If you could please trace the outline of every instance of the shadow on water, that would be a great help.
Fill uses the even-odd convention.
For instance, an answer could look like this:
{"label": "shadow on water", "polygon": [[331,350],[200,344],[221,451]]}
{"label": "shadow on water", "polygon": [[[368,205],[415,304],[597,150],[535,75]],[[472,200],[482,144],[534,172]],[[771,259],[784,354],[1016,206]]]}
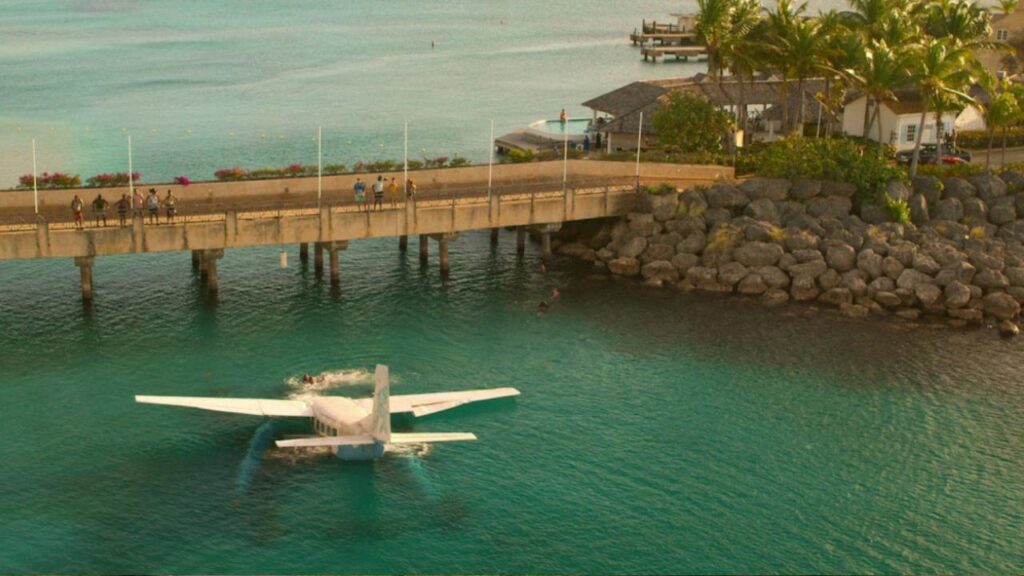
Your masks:
{"label": "shadow on water", "polygon": [[248,490],[251,484],[253,476],[259,468],[261,461],[266,450],[272,445],[276,431],[275,420],[267,420],[257,428],[249,443],[247,451],[240,465],[236,485],[236,497],[245,494]]}

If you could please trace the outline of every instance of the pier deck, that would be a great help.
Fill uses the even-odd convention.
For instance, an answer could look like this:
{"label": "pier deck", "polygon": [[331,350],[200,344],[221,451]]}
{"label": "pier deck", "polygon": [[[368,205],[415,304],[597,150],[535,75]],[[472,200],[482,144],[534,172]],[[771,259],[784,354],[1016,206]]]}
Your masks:
{"label": "pier deck", "polygon": [[705,46],[648,46],[641,49],[642,54],[645,61],[657,62],[657,59],[662,57],[673,56],[678,60],[682,60],[686,61],[691,57],[707,56],[707,49]]}

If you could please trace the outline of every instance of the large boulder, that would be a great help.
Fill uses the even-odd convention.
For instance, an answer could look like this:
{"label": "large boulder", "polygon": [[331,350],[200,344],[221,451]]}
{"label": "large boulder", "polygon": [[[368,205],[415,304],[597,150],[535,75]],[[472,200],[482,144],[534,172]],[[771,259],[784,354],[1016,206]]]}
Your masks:
{"label": "large boulder", "polygon": [[729,222],[732,218],[733,214],[731,210],[727,208],[709,208],[705,214],[704,217],[707,223],[708,228],[712,230],[716,225]]}
{"label": "large boulder", "polygon": [[773,242],[782,237],[782,230],[773,224],[766,222],[760,222],[756,221],[747,223],[743,226],[744,236],[747,241],[758,242]]}
{"label": "large boulder", "polygon": [[1002,197],[990,201],[988,218],[991,223],[995,225],[1011,224],[1017,217],[1015,198],[1011,197]]}
{"label": "large boulder", "polygon": [[928,208],[928,201],[922,194],[914,194],[909,198],[908,203],[911,221],[917,225],[922,225],[930,220],[930,214]]}
{"label": "large boulder", "polygon": [[790,293],[793,299],[797,301],[807,301],[814,300],[819,294],[814,277],[806,275],[799,275],[794,278],[790,287]]}
{"label": "large boulder", "polygon": [[842,278],[838,272],[830,268],[818,277],[817,281],[821,288],[826,291],[840,286],[842,283]]}
{"label": "large boulder", "polygon": [[979,198],[969,198],[962,201],[963,205],[964,222],[971,225],[983,224],[988,222],[988,206],[984,201]]}
{"label": "large boulder", "polygon": [[640,272],[640,263],[636,258],[628,257],[622,257],[611,260],[607,264],[609,271],[614,274],[624,276],[637,276]]}
{"label": "large boulder", "polygon": [[896,288],[894,280],[886,276],[882,276],[875,279],[868,284],[869,294],[881,291],[893,292]]}
{"label": "large boulder", "polygon": [[619,246],[617,253],[620,258],[636,258],[646,250],[648,243],[647,239],[641,236],[635,236]]}
{"label": "large boulder", "polygon": [[849,290],[845,288],[838,287],[826,290],[818,299],[818,301],[832,306],[839,307],[846,304],[852,304],[853,300],[853,296]]}
{"label": "large boulder", "polygon": [[679,253],[698,254],[704,250],[706,243],[706,237],[704,233],[699,231],[695,231],[687,236],[682,241],[676,245],[676,252]]}
{"label": "large boulder", "polygon": [[790,266],[787,271],[793,278],[800,276],[811,278],[812,280],[822,275],[828,268],[827,264],[822,260],[817,260]]}
{"label": "large boulder", "polygon": [[977,249],[971,249],[967,251],[968,260],[979,270],[984,269],[1001,270],[1005,268],[1005,263],[1002,259]]}
{"label": "large boulder", "polygon": [[1011,296],[1005,293],[998,292],[986,295],[983,299],[984,309],[985,314],[1000,320],[1007,320],[1015,318],[1020,314],[1021,310],[1020,304]]}
{"label": "large boulder", "polygon": [[987,202],[1007,195],[1007,186],[1003,180],[996,176],[990,173],[984,173],[969,177],[968,181],[974,186],[976,194],[979,198]]}
{"label": "large boulder", "polygon": [[988,269],[982,269],[974,276],[973,283],[981,288],[989,290],[994,289],[1004,289],[1009,287],[1009,281],[1007,277],[998,270]]}
{"label": "large boulder", "polygon": [[813,217],[825,217],[840,218],[849,214],[852,208],[852,201],[848,198],[840,196],[830,196],[826,197],[819,197],[813,198],[807,202],[807,210],[809,215]]}
{"label": "large boulder", "polygon": [[702,189],[698,188],[693,188],[678,194],[677,215],[681,217],[683,216],[698,217],[703,216],[704,212],[708,209],[708,203]]}
{"label": "large boulder", "polygon": [[869,248],[861,251],[857,257],[857,268],[873,279],[882,275],[882,267],[883,257],[873,251],[875,250]]}
{"label": "large boulder", "polygon": [[941,266],[930,256],[926,253],[919,251],[913,255],[912,266],[914,269],[926,275],[933,276],[941,270]]}
{"label": "large boulder", "polygon": [[791,227],[785,229],[784,234],[784,242],[786,249],[790,250],[809,249],[816,249],[820,240],[818,236],[809,231]]}
{"label": "large boulder", "polygon": [[914,290],[918,284],[930,284],[934,283],[933,278],[914,269],[910,268],[905,268],[896,280],[897,288],[901,288],[909,290]]}
{"label": "large boulder", "polygon": [[949,308],[960,308],[967,305],[971,299],[971,290],[967,285],[958,281],[953,281],[945,287],[944,294],[945,305]]}
{"label": "large boulder", "polygon": [[802,263],[823,260],[825,259],[820,251],[812,249],[801,249],[799,250],[793,250],[791,253],[796,259],[798,263]]}
{"label": "large boulder", "polygon": [[781,246],[775,243],[757,242],[748,242],[733,251],[733,257],[736,261],[746,266],[756,267],[761,266],[773,266],[778,263],[784,252]]}
{"label": "large boulder", "polygon": [[641,236],[650,236],[660,231],[661,225],[654,220],[654,215],[647,213],[629,213],[627,218],[629,229],[633,234]]}
{"label": "large boulder", "polygon": [[855,267],[857,255],[853,247],[847,244],[839,244],[828,247],[826,254],[826,261],[830,267],[840,272],[844,272],[852,269]]}
{"label": "large boulder", "polygon": [[718,269],[700,266],[694,266],[687,271],[686,278],[696,287],[702,290],[714,292],[730,292],[731,288],[718,282]]}
{"label": "large boulder", "polygon": [[890,198],[897,201],[905,201],[909,199],[911,195],[911,190],[902,182],[898,180],[891,180],[885,184],[885,194]]}
{"label": "large boulder", "polygon": [[846,198],[851,198],[856,194],[857,190],[856,185],[848,182],[824,181],[821,184],[821,196],[834,196]]}
{"label": "large boulder", "polygon": [[645,264],[641,269],[641,273],[644,279],[648,281],[659,281],[665,283],[669,282],[674,283],[679,280],[679,271],[671,262],[664,260],[658,260]]}
{"label": "large boulder", "polygon": [[740,184],[738,188],[752,201],[763,199],[775,201],[781,201],[786,199],[791,188],[791,183],[788,179],[776,178],[751,178]]}
{"label": "large boulder", "polygon": [[912,186],[914,193],[923,195],[928,203],[937,203],[941,198],[943,187],[942,182],[937,178],[933,176],[915,176],[912,180]]}
{"label": "large boulder", "polygon": [[777,206],[782,224],[789,227],[798,218],[806,216],[806,207],[803,203],[794,201],[785,201],[777,203]]}
{"label": "large boulder", "polygon": [[673,232],[681,234],[684,237],[694,232],[706,232],[707,226],[705,218],[702,216],[680,216],[673,220],[670,220],[664,223],[664,228],[666,232]]}
{"label": "large boulder", "polygon": [[904,265],[896,258],[892,256],[886,256],[882,261],[882,273],[886,276],[894,280],[896,280],[901,275],[904,270]]}
{"label": "large boulder", "polygon": [[738,262],[729,262],[720,266],[718,272],[718,279],[721,283],[731,287],[736,285],[739,281],[747,275],[749,271],[746,266]]}
{"label": "large boulder", "polygon": [[822,189],[822,181],[805,179],[796,179],[792,184],[789,194],[790,198],[802,202],[819,195]]}
{"label": "large boulder", "polygon": [[786,288],[790,283],[790,278],[788,274],[776,266],[763,266],[754,270],[770,288]]}
{"label": "large boulder", "polygon": [[864,202],[860,208],[860,216],[863,221],[869,224],[881,224],[889,222],[889,213],[885,207],[875,204]]}
{"label": "large boulder", "polygon": [[775,224],[779,224],[781,222],[779,213],[774,202],[766,198],[761,198],[750,202],[744,209],[744,215],[754,219]]}
{"label": "large boulder", "polygon": [[1016,266],[1004,268],[1004,272],[1012,286],[1024,287],[1024,267]]}
{"label": "large boulder", "polygon": [[899,306],[902,304],[902,300],[894,292],[886,291],[879,291],[874,294],[873,298],[877,303],[886,308],[894,308]]}
{"label": "large boulder", "polygon": [[860,270],[852,270],[842,274],[842,286],[847,288],[856,297],[866,294],[868,289],[865,276]]}
{"label": "large boulder", "polygon": [[924,283],[920,283],[914,287],[914,294],[919,301],[926,306],[931,306],[936,304],[942,296],[943,292],[941,288],[932,284]]}
{"label": "large boulder", "polygon": [[999,175],[1007,186],[1007,192],[1011,194],[1015,194],[1020,191],[1024,190],[1024,174],[1016,170],[1008,170]]}
{"label": "large boulder", "polygon": [[641,262],[645,263],[650,263],[656,261],[666,261],[671,259],[675,254],[675,249],[671,244],[654,243],[650,243],[640,257]]}
{"label": "large boulder", "polygon": [[737,284],[737,292],[746,295],[761,295],[768,289],[767,285],[759,274],[755,273],[749,273]]}
{"label": "large boulder", "polygon": [[746,205],[750,200],[748,196],[735,187],[727,184],[716,184],[705,191],[705,195],[709,208],[727,209],[740,208]]}
{"label": "large boulder", "polygon": [[672,188],[663,193],[649,193],[644,195],[644,198],[647,210],[652,213],[654,219],[660,222],[664,222],[676,218],[679,201],[679,196],[675,189]]}
{"label": "large boulder", "polygon": [[903,241],[894,243],[889,247],[889,255],[900,261],[905,267],[912,266],[914,256],[917,250],[917,245],[910,242]]}
{"label": "large boulder", "polygon": [[954,198],[962,200],[976,196],[976,192],[974,186],[969,182],[963,179],[954,177],[943,178],[943,199]]}
{"label": "large boulder", "polygon": [[694,254],[680,253],[672,257],[671,262],[674,267],[678,270],[681,276],[685,275],[692,267],[697,266],[700,262],[700,257]]}

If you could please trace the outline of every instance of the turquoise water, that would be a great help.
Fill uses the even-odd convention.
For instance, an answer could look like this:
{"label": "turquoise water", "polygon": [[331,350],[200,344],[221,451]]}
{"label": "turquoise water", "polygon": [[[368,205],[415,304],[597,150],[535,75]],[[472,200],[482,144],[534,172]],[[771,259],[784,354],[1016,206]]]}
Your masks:
{"label": "turquoise water", "polygon": [[[452,278],[441,282],[435,254],[426,269],[388,240],[353,243],[342,255],[343,284],[336,291],[296,261],[280,270],[274,249],[230,250],[220,264],[221,295],[215,303],[201,292],[186,253],[111,257],[96,261],[96,304],[85,309],[78,298],[78,271],[70,260],[0,263],[0,573],[405,573],[409,572],[704,573],[1018,573],[1024,570],[1024,395],[1021,346],[990,333],[844,320],[804,307],[769,309],[739,299],[680,294],[590,278],[570,262],[557,261],[542,273],[533,246],[521,262],[508,232],[493,251],[485,234],[465,234],[451,246]],[[0,184],[27,170],[29,137],[40,139],[40,170],[71,169],[84,175],[120,168],[129,132],[143,178],[200,177],[223,165],[278,165],[315,160],[312,133],[322,123],[330,162],[397,156],[404,119],[420,153],[485,157],[491,118],[500,133],[558,113],[585,114],[577,103],[637,78],[691,74],[699,65],[644,65],[624,37],[640,21],[680,9],[673,1],[306,2],[288,6],[268,1],[6,0],[0,11]],[[346,463],[317,452],[287,452],[268,447],[272,438],[309,432],[308,424],[133,404],[135,393],[283,398],[311,393],[367,395],[375,362],[391,365],[395,394],[515,385],[523,396],[412,420],[395,418],[395,430],[476,432],[480,441],[393,455],[375,463]],[[297,382],[304,372],[326,375],[324,390],[308,390]],[[557,286],[562,294],[545,317],[535,311]]]}
{"label": "turquoise water", "polygon": [[31,137],[38,138],[39,171],[71,170],[86,177],[103,171],[127,171],[127,135],[133,136],[134,167],[145,180],[167,181],[179,175],[208,180],[217,168],[239,165],[250,168],[316,163],[316,129],[322,125],[325,163],[401,159],[403,152],[403,124],[408,121],[411,157],[461,155],[479,162],[487,160],[492,119],[498,136],[542,118],[556,118],[563,107],[573,116],[590,116],[580,103],[637,79],[687,75],[701,70],[701,64],[650,66],[628,42],[628,34],[642,19],[679,10],[678,2],[667,0],[556,2],[537,0],[447,0],[443,2],[354,0],[339,2],[320,0],[285,6],[275,0],[163,1],[113,0],[5,0],[0,9],[0,174],[0,186],[15,186],[19,175],[31,172]]}
{"label": "turquoise water", "polygon": [[557,134],[564,134],[567,128],[569,134],[584,134],[591,120],[587,119],[571,119],[563,123],[557,119],[544,121],[544,124],[536,128],[540,130]]}
{"label": "turquoise water", "polygon": [[[220,264],[221,293],[216,306],[199,291],[187,254],[112,257],[96,262],[96,305],[84,310],[76,294],[77,270],[70,261],[2,263],[0,291],[1,459],[0,490],[0,572],[398,573],[405,572],[764,573],[1009,573],[1024,570],[1024,476],[1022,348],[987,331],[937,330],[846,320],[802,307],[769,309],[734,298],[710,298],[593,279],[561,260],[542,273],[532,247],[524,261],[515,258],[513,235],[505,231],[495,252],[484,234],[464,234],[452,247],[452,278],[441,282],[435,257],[422,269],[414,252],[402,257],[394,241],[355,242],[342,256],[343,285],[336,292],[295,261],[280,270],[274,249],[231,250]],[[395,394],[495,386],[518,386],[523,396],[422,418],[394,420],[396,430],[476,432],[479,442],[442,445],[425,455],[400,454],[372,463],[346,463],[324,454],[259,450],[267,430],[259,418],[132,404],[135,393],[283,398],[307,392],[295,383],[303,372],[328,374],[331,394],[370,394],[370,372],[377,361],[391,365]],[[308,433],[305,422],[278,422],[274,435]],[[562,292],[548,316],[535,311],[555,286]]]}

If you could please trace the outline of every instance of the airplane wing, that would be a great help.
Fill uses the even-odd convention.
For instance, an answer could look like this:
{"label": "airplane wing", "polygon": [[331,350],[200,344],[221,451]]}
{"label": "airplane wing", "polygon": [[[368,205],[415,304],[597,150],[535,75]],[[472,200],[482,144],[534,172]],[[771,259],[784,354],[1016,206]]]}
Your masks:
{"label": "airplane wing", "polygon": [[389,444],[429,443],[437,442],[464,441],[476,440],[477,438],[474,434],[470,433],[392,433]]}
{"label": "airplane wing", "polygon": [[[469,403],[519,395],[519,391],[514,388],[498,388],[492,389],[405,395],[391,395],[390,400],[390,414],[411,412],[418,417],[446,410]],[[356,400],[360,406],[368,411],[372,409],[372,398]]]}
{"label": "airplane wing", "polygon": [[241,399],[231,398],[187,397],[162,396],[135,396],[135,400],[140,403],[144,403],[193,408],[222,412],[264,416],[309,417],[313,416],[313,411],[310,405],[303,401],[297,400]]}
{"label": "airplane wing", "polygon": [[370,435],[356,435],[353,436],[313,437],[276,441],[275,444],[279,447],[284,448],[307,447],[336,446],[340,446],[369,445],[374,444],[376,440]]}

